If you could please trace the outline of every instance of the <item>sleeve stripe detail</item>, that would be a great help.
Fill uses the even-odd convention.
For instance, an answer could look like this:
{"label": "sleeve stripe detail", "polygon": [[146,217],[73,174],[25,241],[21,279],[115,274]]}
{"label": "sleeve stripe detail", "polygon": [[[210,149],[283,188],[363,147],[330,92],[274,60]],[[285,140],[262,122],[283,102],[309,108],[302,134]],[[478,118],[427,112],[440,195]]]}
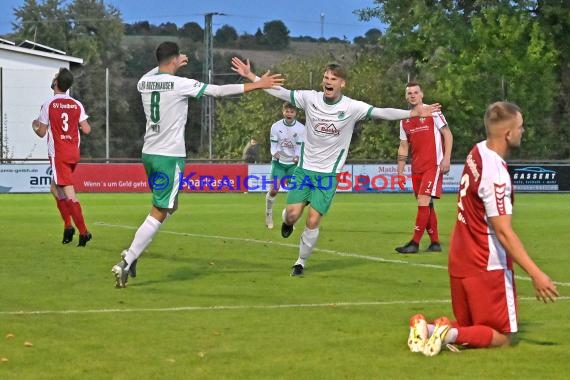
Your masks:
{"label": "sleeve stripe detail", "polygon": [[294,90],[290,90],[290,101],[291,99],[290,103],[294,106],[297,107],[296,103],[295,102]]}
{"label": "sleeve stripe detail", "polygon": [[197,99],[202,97],[208,85],[206,84],[204,84],[204,85],[200,90],[196,96]]}
{"label": "sleeve stripe detail", "polygon": [[371,114],[374,107],[371,106],[368,110],[366,116],[365,115],[365,120],[369,120],[371,118]]}

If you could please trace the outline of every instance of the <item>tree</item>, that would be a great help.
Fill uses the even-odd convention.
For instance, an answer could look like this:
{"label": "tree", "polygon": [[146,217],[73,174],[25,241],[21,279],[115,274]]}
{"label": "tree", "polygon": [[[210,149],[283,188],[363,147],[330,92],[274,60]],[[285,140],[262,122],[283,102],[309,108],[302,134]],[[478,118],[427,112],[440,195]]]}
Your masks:
{"label": "tree", "polygon": [[179,33],[180,37],[185,37],[195,42],[203,41],[204,37],[204,32],[202,28],[198,23],[194,22],[190,22],[185,24],[179,29]]}
{"label": "tree", "polygon": [[125,34],[128,35],[146,35],[150,34],[151,30],[151,26],[149,22],[147,21],[139,21],[141,22],[136,22],[132,24],[125,24],[124,29],[125,27]]}
{"label": "tree", "polygon": [[365,36],[367,43],[372,44],[377,44],[382,36],[382,32],[378,29],[374,28],[368,30],[365,34]]}
{"label": "tree", "polygon": [[[482,117],[487,104],[500,99],[508,99],[517,103],[524,109],[527,129],[525,136],[526,142],[521,153],[526,157],[548,155],[543,134],[538,132],[548,121],[556,91],[555,70],[557,53],[549,36],[528,10],[531,1],[518,1],[500,0],[492,2],[468,1],[425,1],[375,0],[375,7],[357,11],[362,19],[378,18],[389,27],[380,40],[387,53],[392,55],[394,61],[403,63],[401,77],[417,80],[423,84],[427,99],[440,101],[444,106],[444,112],[454,132],[454,157],[464,157],[474,142],[483,138]],[[528,81],[528,78],[541,78],[540,83]]]}
{"label": "tree", "polygon": [[272,50],[283,50],[289,46],[289,31],[283,22],[279,20],[274,20],[264,24],[263,33],[264,39],[264,43]]}
{"label": "tree", "polygon": [[568,11],[568,5],[566,0],[542,0],[533,2],[533,6],[528,8],[536,17],[538,22],[545,31],[546,35],[550,37],[558,54],[556,67],[560,68],[557,73],[557,80],[560,84],[558,92],[555,96],[554,107],[550,123],[545,123],[545,132],[548,136],[547,139],[549,146],[550,154],[552,158],[561,159],[570,158],[570,145],[567,143],[570,139],[570,44],[568,36],[570,29],[570,14]]}
{"label": "tree", "polygon": [[238,35],[235,29],[228,25],[224,25],[217,30],[214,36],[214,41],[217,45],[222,46],[230,46],[234,44],[238,39]]}
{"label": "tree", "polygon": [[78,79],[73,89],[80,96],[91,116],[90,121],[93,128],[92,134],[88,136],[82,150],[84,154],[99,157],[104,156],[105,129],[105,68],[109,68],[110,82],[109,90],[110,96],[110,117],[112,121],[111,129],[112,155],[123,156],[125,143],[133,139],[131,131],[123,126],[127,125],[131,117],[129,110],[130,106],[125,97],[125,89],[136,92],[136,88],[128,88],[124,76],[125,63],[128,56],[121,44],[123,33],[123,25],[119,11],[112,6],[105,6],[103,2],[96,0],[76,0],[67,7],[67,17],[74,26],[69,43],[72,54],[84,59],[84,66],[78,74]]}
{"label": "tree", "polygon": [[15,35],[14,39],[25,39],[40,43],[60,50],[67,51],[68,47],[67,43],[69,36],[71,26],[66,17],[66,9],[61,5],[65,2],[62,0],[47,0],[40,4],[35,0],[25,0],[22,6],[14,9],[14,13],[16,21],[13,25]]}
{"label": "tree", "polygon": [[176,24],[171,22],[166,22],[168,23],[161,23],[157,28],[157,33],[158,35],[169,36],[176,36],[179,34],[177,25]]}
{"label": "tree", "polygon": [[258,27],[254,36],[256,41],[259,46],[263,46],[267,44],[266,38],[261,29],[259,28]]}
{"label": "tree", "polygon": [[[63,1],[55,0],[46,0],[42,5],[32,0],[26,0],[22,6],[14,11],[21,24],[15,28],[18,38],[34,38],[37,42],[65,51],[71,55],[83,58],[85,62],[81,68],[74,70],[76,80],[72,90],[74,96],[81,100],[90,116],[90,123],[93,128],[92,133],[86,137],[82,149],[84,156],[103,157],[105,145],[105,68],[109,68],[111,80],[110,86],[111,108],[111,118],[117,126],[127,124],[130,116],[128,104],[124,95],[126,87],[123,73],[127,55],[121,44],[123,33],[123,23],[118,10],[111,6],[105,6],[101,0],[76,0],[63,7]],[[126,129],[113,130],[119,135],[125,131],[128,136],[130,130]],[[129,134],[127,142],[133,138]],[[118,147],[117,152],[123,152]],[[123,141],[117,145],[123,145]]]}

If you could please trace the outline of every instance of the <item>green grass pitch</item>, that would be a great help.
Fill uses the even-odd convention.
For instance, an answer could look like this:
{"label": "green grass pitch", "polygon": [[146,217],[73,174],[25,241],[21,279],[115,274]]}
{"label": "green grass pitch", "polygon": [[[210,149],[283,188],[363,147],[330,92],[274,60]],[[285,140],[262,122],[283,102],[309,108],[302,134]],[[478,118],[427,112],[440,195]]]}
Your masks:
{"label": "green grass pitch", "polygon": [[[398,256],[392,249],[410,239],[416,207],[411,194],[337,194],[329,214],[323,219],[317,250],[310,259],[302,279],[288,276],[296,257],[301,224],[289,239],[280,238],[280,213],[286,197],[280,193],[275,208],[275,230],[269,231],[264,226],[264,194],[181,194],[179,211],[167,222],[138,263],[138,278],[130,280],[127,289],[115,289],[111,270],[149,210],[150,194],[79,194],[93,239],[84,249],[78,247],[61,245],[62,228],[54,201],[49,194],[0,194],[0,379],[416,379],[566,379],[570,370],[570,305],[569,298],[570,276],[569,235],[570,195],[516,194],[514,226],[532,257],[556,281],[562,297],[558,302],[546,305],[534,299],[532,285],[524,272],[517,267],[520,320],[520,344],[509,349],[446,351],[432,358],[410,353],[406,344],[409,316],[421,311],[429,318],[451,314],[446,266],[449,234],[454,221],[456,196],[448,193],[437,204],[444,253]],[[429,244],[424,236],[423,249]]]}

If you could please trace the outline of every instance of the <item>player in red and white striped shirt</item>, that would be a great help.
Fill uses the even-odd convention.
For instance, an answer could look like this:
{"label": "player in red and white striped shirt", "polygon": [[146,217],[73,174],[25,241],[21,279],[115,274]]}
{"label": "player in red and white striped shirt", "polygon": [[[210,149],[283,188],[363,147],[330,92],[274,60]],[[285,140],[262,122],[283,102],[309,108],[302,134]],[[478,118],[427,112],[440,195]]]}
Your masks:
{"label": "player in red and white striped shirt", "polygon": [[54,96],[43,104],[39,116],[32,124],[34,131],[40,138],[47,135],[48,151],[52,172],[51,191],[56,200],[57,206],[64,222],[64,231],[62,243],[67,244],[72,241],[75,230],[71,222],[72,218],[80,233],[78,246],[84,246],[92,237],[85,224],[81,206],[74,190],[72,175],[80,158],[80,129],[84,134],[89,134],[91,130],[83,105],[78,101],[66,94],[73,84],[73,74],[67,69],[62,67],[53,80],[51,87],[54,91]]}
{"label": "player in red and white striped shirt", "polygon": [[[427,251],[432,252],[440,252],[441,248],[437,225],[437,217],[433,204],[433,198],[437,199],[441,196],[443,175],[450,170],[450,162],[453,140],[452,134],[442,113],[437,111],[430,117],[418,117],[405,119],[400,121],[400,144],[398,150],[398,175],[403,176],[405,164],[410,150],[412,159],[411,164],[412,182],[414,193],[417,199],[418,207],[413,235],[412,239],[404,245],[396,248],[397,252],[402,254],[415,253],[419,252],[419,243],[426,229],[431,241]],[[423,108],[423,94],[420,84],[411,81],[406,87],[406,99],[412,109]]]}
{"label": "player in red and white striped shirt", "polygon": [[[424,345],[423,352],[429,356],[439,353],[442,343],[455,343],[474,348],[508,346],[511,342],[511,335],[518,331],[516,296],[513,268],[514,261],[531,277],[537,299],[554,301],[558,296],[555,284],[531,259],[511,225],[513,202],[513,190],[505,159],[511,150],[519,147],[524,130],[522,114],[518,106],[507,102],[497,102],[489,106],[485,115],[487,139],[475,145],[467,157],[460,184],[457,219],[452,238],[449,257],[449,265],[452,305],[456,321],[451,322],[445,317],[438,319],[431,329],[433,333]],[[425,320],[422,315],[412,317],[411,326],[414,333],[410,333],[409,344],[412,350],[418,350],[422,340],[412,336],[425,336],[431,327],[424,328]]]}

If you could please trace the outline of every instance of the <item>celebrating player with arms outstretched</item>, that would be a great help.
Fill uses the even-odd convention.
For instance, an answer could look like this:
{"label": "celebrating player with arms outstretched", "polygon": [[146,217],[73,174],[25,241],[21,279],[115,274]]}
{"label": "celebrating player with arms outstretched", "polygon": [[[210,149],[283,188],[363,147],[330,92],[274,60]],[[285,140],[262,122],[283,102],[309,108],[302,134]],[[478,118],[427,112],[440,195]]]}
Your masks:
{"label": "celebrating player with arms outstretched", "polygon": [[[341,171],[346,159],[355,123],[368,118],[376,119],[397,120],[419,116],[427,117],[441,108],[438,103],[409,111],[390,108],[376,108],[364,102],[351,99],[343,95],[342,91],[346,84],[347,73],[341,65],[334,63],[325,66],[322,85],[324,90],[320,92],[309,90],[289,90],[282,87],[265,91],[305,111],[307,133],[301,154],[287,198],[288,205],[283,214],[282,236],[287,237],[291,235],[294,223],[300,218],[305,207],[310,204],[305,227],[300,238],[299,256],[292,268],[291,276],[295,276],[303,274],[306,261],[311,254],[317,242],[321,217],[328,211],[336,190],[337,181],[336,176]],[[246,63],[235,57],[232,61],[234,71],[254,82],[259,79],[250,69],[249,61]]]}

